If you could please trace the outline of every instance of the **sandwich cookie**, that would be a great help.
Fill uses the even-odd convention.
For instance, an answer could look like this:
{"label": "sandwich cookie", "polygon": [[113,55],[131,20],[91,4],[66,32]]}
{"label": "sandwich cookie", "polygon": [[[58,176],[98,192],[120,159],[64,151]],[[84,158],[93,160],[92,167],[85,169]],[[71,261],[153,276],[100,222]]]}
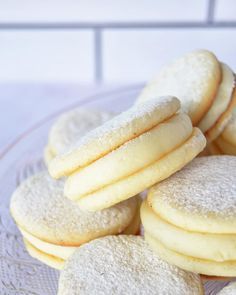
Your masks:
{"label": "sandwich cookie", "polygon": [[86,295],[101,294],[105,295],[112,294],[161,294],[192,295],[203,294],[203,289],[199,275],[187,272],[165,262],[158,257],[149,247],[142,237],[134,236],[109,236],[97,239],[82,246],[76,250],[66,263],[64,268],[60,275],[59,284],[58,295],[71,295],[80,294]]}
{"label": "sandwich cookie", "polygon": [[141,213],[141,217],[145,232],[146,239],[157,253],[165,260],[187,270],[211,276],[226,276],[230,277],[236,275],[236,232],[235,228],[236,220],[236,157],[228,156],[212,156],[198,158],[174,175],[150,189],[147,200],[142,204]]}
{"label": "sandwich cookie", "polygon": [[174,95],[180,98],[183,110],[189,114],[194,126],[199,127],[206,136],[209,142],[215,139],[223,130],[232,115],[232,109],[235,105],[236,101],[236,96],[234,92],[235,82],[234,72],[225,64],[219,62],[212,52],[204,50],[199,50],[188,54],[167,66],[161,71],[157,77],[146,86],[138,98],[137,103],[150,99],[158,95]]}
{"label": "sandwich cookie", "polygon": [[147,101],[143,104],[137,105],[90,132],[73,146],[68,152],[55,158],[49,165],[49,172],[55,179],[66,175],[65,194],[69,199],[76,201],[82,210],[94,211],[104,209],[131,197],[141,192],[152,185],[168,177],[192,160],[205,146],[205,139],[200,130],[192,127],[191,121],[185,113],[178,113],[180,106],[179,100],[174,97],[165,97]]}
{"label": "sandwich cookie", "polygon": [[62,153],[74,142],[78,140],[88,132],[102,124],[113,117],[114,114],[107,112],[89,109],[77,108],[61,115],[52,126],[49,134],[48,143],[44,151],[44,159],[47,164],[56,156]]}
{"label": "sandwich cookie", "polygon": [[17,188],[12,197],[10,207],[11,213],[16,223],[26,242],[26,246],[30,254],[49,265],[61,268],[64,262],[75,250],[79,246],[91,240],[102,236],[114,234],[135,234],[139,232],[140,221],[139,218],[140,197],[135,197],[104,210],[93,213],[83,211],[71,201],[63,196],[63,192],[64,182],[61,180],[57,181],[52,179],[47,172],[42,172],[31,177],[24,182]]}

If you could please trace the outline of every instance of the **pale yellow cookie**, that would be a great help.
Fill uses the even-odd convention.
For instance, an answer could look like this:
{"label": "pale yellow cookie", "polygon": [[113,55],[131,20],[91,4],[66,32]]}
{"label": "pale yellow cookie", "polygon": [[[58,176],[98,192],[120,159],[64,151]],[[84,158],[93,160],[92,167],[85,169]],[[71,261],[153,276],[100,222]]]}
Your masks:
{"label": "pale yellow cookie", "polygon": [[200,130],[194,127],[192,134],[188,140],[171,152],[152,164],[137,172],[127,177],[109,185],[93,193],[88,194],[77,201],[77,202],[81,209],[92,211],[101,210],[102,208],[106,208],[131,197],[160,181],[164,180],[174,173],[182,168],[195,157],[196,157],[201,150],[205,147],[206,142],[204,137]]}
{"label": "pale yellow cookie", "polygon": [[[84,168],[71,174],[66,181],[65,186],[65,195],[73,200],[78,200],[89,194],[125,178],[156,162],[170,152],[187,140],[192,135],[192,126],[191,121],[187,115],[183,114],[174,115],[174,116],[141,135],[132,139],[118,148]],[[171,136],[166,136],[167,134],[171,134]]]}
{"label": "pale yellow cookie", "polygon": [[45,253],[36,248],[25,239],[24,238],[24,243],[27,250],[30,255],[34,258],[53,268],[60,270],[63,268],[64,264],[64,260],[61,259]]}
{"label": "pale yellow cookie", "polygon": [[220,116],[227,110],[228,106],[230,103],[233,90],[234,89],[235,79],[233,71],[225,64],[221,63],[222,73],[222,79],[221,83],[217,92],[217,94],[209,110],[204,116],[198,124],[198,126],[204,133],[209,129],[214,126],[214,125]]}
{"label": "pale yellow cookie", "polygon": [[173,264],[185,270],[193,272],[207,275],[212,276],[225,276],[232,277],[236,276],[236,261],[230,261],[218,262],[202,259],[192,257],[188,256],[182,254],[171,250],[167,248],[159,241],[147,233],[145,235],[145,239],[156,253],[160,257],[164,260],[171,264]]}
{"label": "pale yellow cookie", "polygon": [[193,295],[203,294],[203,290],[200,278],[197,274],[184,271],[163,261],[151,250],[142,237],[132,236],[124,236],[109,236],[92,241],[82,246],[70,257],[61,273],[59,281],[58,295],[65,295],[80,294],[87,295],[100,294],[107,295],[114,294],[118,295],[129,294],[147,294],[151,295],[158,294]]}
{"label": "pale yellow cookie", "polygon": [[54,159],[50,164],[49,169],[50,174],[54,177],[57,178],[70,175],[71,173],[88,165],[119,147],[128,141],[150,130],[155,127],[160,123],[174,115],[180,107],[180,103],[179,100],[173,97],[161,98],[161,101],[155,99],[145,104],[135,106],[115,117],[101,126],[91,131],[72,146],[70,150]]}
{"label": "pale yellow cookie", "polygon": [[235,88],[232,94],[232,97],[227,109],[218,119],[214,125],[214,126],[209,129],[205,134],[206,138],[207,138],[208,142],[212,142],[214,140],[223,132],[228,123],[229,123],[233,116],[234,111],[236,108],[236,88]]}
{"label": "pale yellow cookie", "polygon": [[141,215],[142,223],[146,232],[154,238],[158,240],[167,248],[173,251],[178,252],[184,255],[198,258],[221,262],[227,260],[236,260],[236,234],[218,234],[202,233],[190,231],[185,230],[170,223],[166,221],[156,214],[145,201],[142,205],[141,210]]}
{"label": "pale yellow cookie", "polygon": [[49,164],[52,159],[56,156],[61,154],[69,147],[75,142],[77,141],[88,132],[102,124],[113,117],[115,115],[108,112],[90,109],[77,108],[60,115],[57,119],[52,126],[49,133],[48,144],[46,148],[45,147],[44,157],[46,164]]}
{"label": "pale yellow cookie", "polygon": [[143,90],[139,97],[137,103],[152,99],[157,96],[168,95],[173,95],[177,97],[181,100],[181,104],[184,111],[188,113],[195,127],[209,110],[217,93],[222,78],[220,64],[214,54],[206,50],[199,50],[189,53],[175,61],[171,64],[163,68],[156,78],[151,81]]}
{"label": "pale yellow cookie", "polygon": [[[118,116],[96,129],[89,133],[75,146],[73,150],[64,155],[53,160],[49,168],[53,176],[58,176],[69,173],[68,177],[65,184],[65,196],[77,202],[81,209],[92,211],[104,209],[131,197],[182,168],[187,162],[192,160],[205,146],[205,139],[199,130],[193,130],[191,121],[187,115],[183,113],[176,114],[180,107],[179,101],[174,97],[163,97],[161,100],[158,98],[136,106]],[[179,153],[185,153],[187,149],[188,153],[185,157],[177,159]],[[163,164],[161,163],[171,161],[172,159],[173,163]],[[74,167],[71,171],[66,169],[69,167]],[[60,167],[61,170],[54,173]]]}
{"label": "pale yellow cookie", "polygon": [[11,213],[24,238],[35,248],[41,252],[62,260],[67,259],[75,250],[79,246],[95,238],[111,234],[119,234],[125,232],[134,234],[139,232],[139,222],[140,224],[139,213],[140,201],[139,197],[135,197],[108,209],[94,213],[81,211],[73,202],[63,196],[63,192],[64,182],[54,180],[49,176],[47,172],[42,172],[31,177],[24,182],[17,188],[12,197],[10,207]]}
{"label": "pale yellow cookie", "polygon": [[148,194],[148,203],[155,212],[163,219],[170,223],[187,230],[205,233],[236,234],[236,157],[232,156],[212,156],[208,157],[195,158],[192,162],[177,173],[153,187]]}

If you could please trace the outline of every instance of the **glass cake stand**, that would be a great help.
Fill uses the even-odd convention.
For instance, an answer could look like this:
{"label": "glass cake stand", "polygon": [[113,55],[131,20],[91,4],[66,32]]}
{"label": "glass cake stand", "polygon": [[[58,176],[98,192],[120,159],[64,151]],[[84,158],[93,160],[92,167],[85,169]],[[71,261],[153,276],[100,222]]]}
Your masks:
{"label": "glass cake stand", "polygon": [[[25,179],[36,172],[45,168],[42,157],[43,150],[47,142],[48,131],[52,123],[60,114],[76,107],[82,107],[112,111],[118,113],[131,106],[140,91],[140,86],[132,86],[134,87],[120,88],[112,91],[89,97],[74,104],[57,112],[52,114],[30,128],[15,140],[0,156],[0,240],[0,295],[56,295],[59,272],[43,264],[29,256],[24,247],[21,236],[12,219],[9,212],[9,201],[12,193],[16,187]],[[227,282],[211,281],[205,281],[204,286],[207,294],[215,294],[227,284]]]}

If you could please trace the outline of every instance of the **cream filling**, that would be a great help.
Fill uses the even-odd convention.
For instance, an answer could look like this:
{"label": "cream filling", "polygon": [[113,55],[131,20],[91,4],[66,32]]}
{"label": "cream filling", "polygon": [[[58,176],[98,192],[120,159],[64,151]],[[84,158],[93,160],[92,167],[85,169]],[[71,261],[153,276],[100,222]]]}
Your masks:
{"label": "cream filling", "polygon": [[224,234],[216,234],[193,232],[187,231],[174,225],[167,222],[161,218],[148,206],[147,202],[143,202],[141,209],[141,214],[142,222],[146,232],[152,236],[160,241],[163,245],[169,249],[183,254],[188,256],[220,262],[228,260],[236,260],[236,235]]}
{"label": "cream filling", "polygon": [[[44,253],[48,255],[51,255],[55,257],[60,259],[67,260],[74,252],[80,245],[76,246],[78,247],[72,246],[62,246],[46,242],[34,236],[23,229],[19,226],[19,229],[23,236],[25,240],[29,242],[32,246]],[[135,234],[139,231],[140,225],[140,217],[139,210],[140,206],[138,204],[138,208],[130,224],[123,230],[121,234]]]}
{"label": "cream filling", "polygon": [[159,257],[171,264],[175,265],[185,270],[190,271],[196,273],[203,274],[211,276],[225,276],[232,277],[236,276],[236,261],[229,261],[219,262],[208,260],[193,257],[184,255],[178,252],[173,251],[164,246],[162,243],[147,233],[145,233],[145,239],[149,244],[154,251],[159,255]]}
{"label": "cream filling", "polygon": [[104,209],[133,196],[143,191],[149,187],[165,179],[183,167],[200,153],[204,148],[206,144],[206,140],[202,133],[198,128],[194,128],[190,137],[183,143],[173,151],[172,151],[154,163],[135,173],[129,176],[103,188],[96,192],[85,196],[79,200],[77,202],[81,209],[89,211],[94,211]]}
{"label": "cream filling", "polygon": [[[181,114],[175,115],[169,119],[161,123],[147,132],[127,142],[122,146],[96,161],[90,165],[76,172],[69,176],[65,183],[65,195],[72,200],[77,200],[88,194],[95,192],[100,189],[132,174],[146,167],[155,162],[176,148],[188,139],[192,132],[192,125],[189,117],[182,113]],[[171,134],[171,136],[166,135]]]}

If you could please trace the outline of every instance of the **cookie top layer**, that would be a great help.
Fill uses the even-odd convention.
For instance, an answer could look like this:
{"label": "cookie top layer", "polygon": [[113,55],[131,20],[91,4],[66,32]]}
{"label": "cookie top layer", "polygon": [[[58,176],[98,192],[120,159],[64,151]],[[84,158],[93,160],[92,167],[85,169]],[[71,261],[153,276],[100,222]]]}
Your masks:
{"label": "cookie top layer", "polygon": [[114,114],[107,112],[89,109],[78,108],[71,111],[65,113],[60,116],[56,121],[51,128],[49,135],[49,145],[51,150],[55,155],[63,153],[72,143],[77,141],[88,132],[102,124],[113,117],[114,117]]}
{"label": "cookie top layer", "polygon": [[171,64],[163,68],[155,79],[150,82],[144,89],[138,98],[138,102],[145,101],[151,99],[155,96],[168,95],[173,95],[177,97],[181,100],[181,104],[184,111],[188,113],[195,127],[210,107],[217,92],[221,79],[221,68],[219,63],[214,54],[206,50],[199,50],[190,53],[178,59]]}
{"label": "cookie top layer", "polygon": [[110,152],[130,140],[138,136],[159,124],[161,122],[175,114],[180,107],[180,103],[178,99],[174,97],[164,97],[160,98],[154,99],[139,105],[134,106],[95,129],[88,133],[74,145],[71,148],[68,152],[55,158],[49,165],[49,171],[52,176],[56,178],[67,175],[89,164]]}
{"label": "cookie top layer", "polygon": [[109,236],[95,240],[87,244],[82,246],[70,257],[61,273],[59,284],[59,295],[83,294],[105,294],[172,294],[202,294],[202,288],[199,276],[182,270],[165,262],[158,258],[149,247],[142,237],[132,236],[124,236]]}
{"label": "cookie top layer", "polygon": [[64,183],[62,180],[58,181],[51,179],[47,172],[41,172],[31,177],[24,182],[17,188],[12,197],[10,207],[12,215],[19,227],[44,241],[60,245],[71,246],[81,244],[97,237],[109,234],[114,234],[121,233],[131,222],[135,215],[138,205],[138,199],[134,198],[118,204],[110,208],[92,213],[80,210],[78,206],[68,199],[64,197],[63,192]]}
{"label": "cookie top layer", "polygon": [[232,96],[233,90],[235,86],[235,79],[233,71],[225,64],[221,62],[222,74],[222,80],[215,98],[214,101],[209,110],[200,122],[199,121],[198,127],[204,132],[205,132],[209,129],[214,126],[214,125],[220,117],[227,109],[230,103]]}
{"label": "cookie top layer", "polygon": [[150,192],[148,198],[149,203],[157,213],[174,224],[187,229],[202,231],[212,230],[217,232],[222,230],[231,233],[236,232],[235,223],[232,224],[232,220],[236,221],[236,157],[230,156],[213,156],[209,157],[203,157],[195,159],[181,170],[167,179],[153,187]]}

